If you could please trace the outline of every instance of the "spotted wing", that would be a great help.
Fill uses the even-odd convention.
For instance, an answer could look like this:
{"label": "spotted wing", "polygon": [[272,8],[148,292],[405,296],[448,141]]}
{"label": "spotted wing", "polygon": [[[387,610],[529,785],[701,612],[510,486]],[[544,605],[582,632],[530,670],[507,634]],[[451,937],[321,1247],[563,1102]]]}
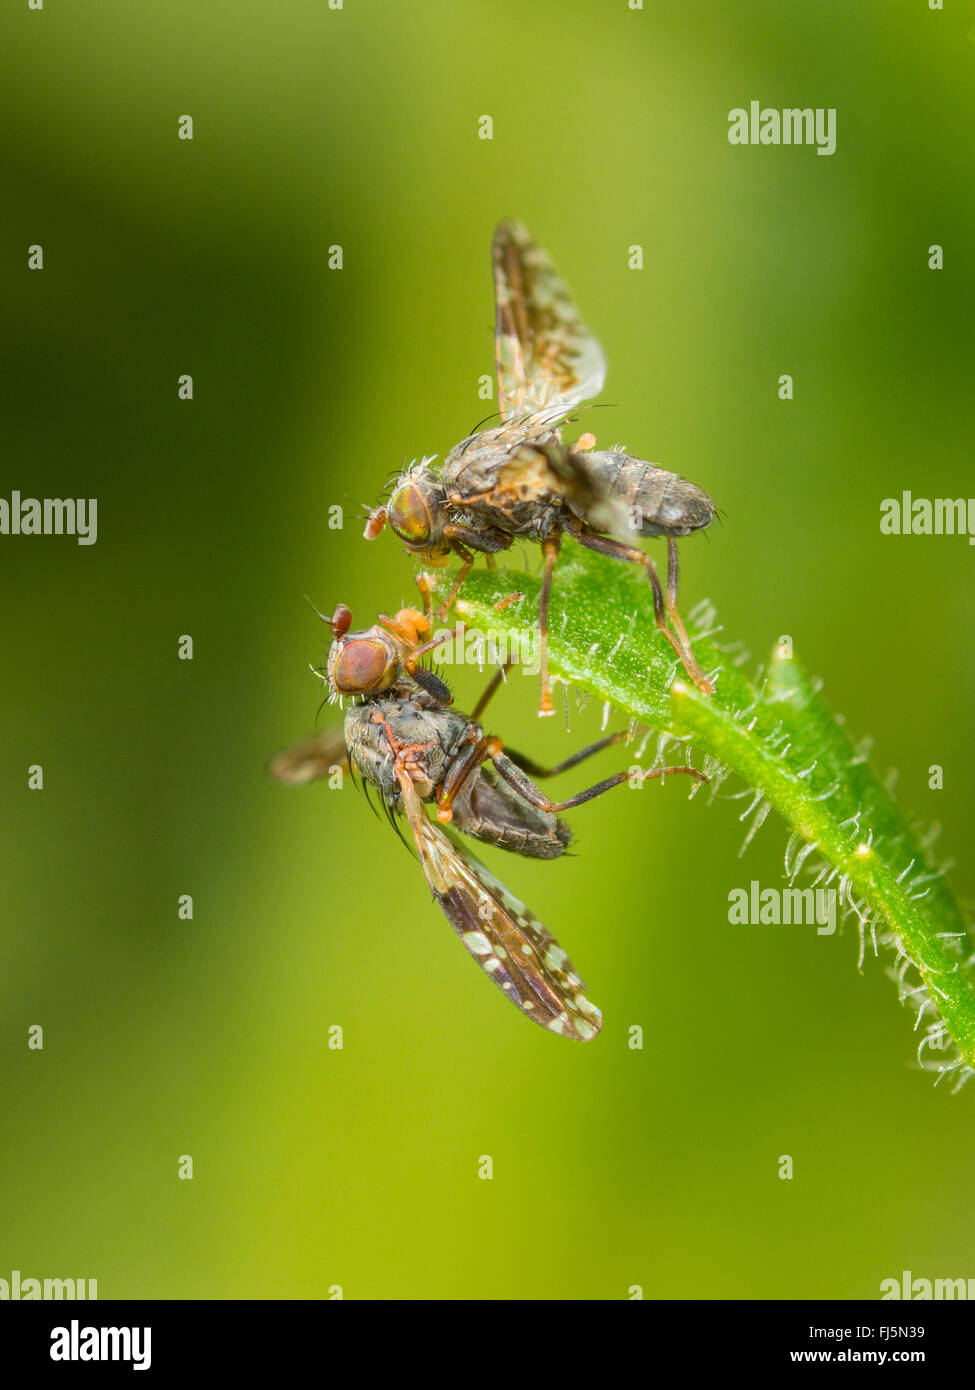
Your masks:
{"label": "spotted wing", "polygon": [[349,760],[342,724],[332,729],[318,733],[274,755],[267,768],[270,775],[280,782],[289,785],[301,785],[327,776],[338,767],[344,772],[349,769]]}
{"label": "spotted wing", "polygon": [[602,388],[606,367],[600,344],[580,319],[566,284],[557,276],[548,257],[521,224],[503,221],[495,231],[492,248],[496,310],[495,350],[500,412],[504,420],[535,413],[533,424],[551,423],[563,417],[573,406],[596,396]]}
{"label": "spotted wing", "polygon": [[427,818],[413,784],[404,773],[401,777],[403,808],[413,832],[423,870],[438,903],[470,954],[500,989],[528,1018],[564,1037],[589,1041],[601,1029],[601,1011],[583,995],[583,984],[564,951],[536,918],[484,867]]}

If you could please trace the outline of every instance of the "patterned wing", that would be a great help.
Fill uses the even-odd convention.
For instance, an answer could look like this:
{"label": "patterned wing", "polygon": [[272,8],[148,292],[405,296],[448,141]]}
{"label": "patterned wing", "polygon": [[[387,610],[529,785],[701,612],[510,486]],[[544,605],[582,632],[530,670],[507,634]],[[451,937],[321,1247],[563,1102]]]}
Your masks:
{"label": "patterned wing", "polygon": [[301,785],[326,776],[338,766],[343,772],[349,770],[349,761],[343,727],[340,725],[332,729],[318,733],[276,754],[269,763],[267,769],[270,775],[285,785]]}
{"label": "patterned wing", "polygon": [[569,412],[571,407],[596,396],[602,388],[606,367],[600,344],[580,319],[566,284],[557,276],[548,257],[522,225],[503,221],[495,231],[492,247],[496,309],[495,350],[500,412],[505,420],[535,412],[538,424],[554,422]]}
{"label": "patterned wing", "polygon": [[404,773],[399,775],[403,794],[403,808],[412,829],[423,869],[434,896],[468,951],[499,988],[529,1018],[565,1038],[592,1040],[602,1025],[601,1011],[583,995],[583,984],[564,951],[539,921],[484,867],[427,818],[412,781]]}

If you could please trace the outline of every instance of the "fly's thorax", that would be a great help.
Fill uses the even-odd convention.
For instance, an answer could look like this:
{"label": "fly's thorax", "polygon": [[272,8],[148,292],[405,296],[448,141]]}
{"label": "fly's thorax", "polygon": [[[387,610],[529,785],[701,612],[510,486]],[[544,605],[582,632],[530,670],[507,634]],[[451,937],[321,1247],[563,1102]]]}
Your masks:
{"label": "fly's thorax", "polygon": [[442,481],[446,497],[456,507],[456,496],[469,497],[489,491],[496,486],[498,471],[510,456],[511,448],[497,440],[497,431],[487,431],[460,443],[449,453],[444,463]]}
{"label": "fly's thorax", "polygon": [[393,701],[377,700],[363,704],[350,706],[345,710],[344,731],[351,766],[355,773],[379,789],[387,801],[394,802],[399,798],[400,790],[394,769],[394,756],[381,725],[373,720],[373,713],[386,718],[395,713],[398,707]]}
{"label": "fly's thorax", "polygon": [[493,478],[496,468],[511,458],[524,445],[538,445],[559,444],[558,430],[547,426],[535,430],[525,420],[512,420],[492,428],[482,430],[465,438],[452,448],[444,462],[440,477],[446,490],[458,488],[466,492],[479,490]]}
{"label": "fly's thorax", "polygon": [[363,778],[380,789],[385,798],[393,805],[399,800],[401,790],[395,767],[397,749],[410,749],[407,769],[422,800],[429,800],[442,781],[460,739],[470,726],[466,717],[451,710],[409,699],[379,698],[347,708],[345,719],[345,737],[352,765]]}
{"label": "fly's thorax", "polygon": [[595,506],[570,500],[569,505],[575,514],[598,530],[609,529],[598,514],[600,495],[616,500],[626,511],[631,532],[647,537],[666,535],[678,538],[707,527],[714,519],[716,510],[709,496],[693,483],[650,462],[628,455],[624,450],[590,451],[573,456],[575,461],[581,461],[592,479],[597,500]]}
{"label": "fly's thorax", "polygon": [[455,448],[444,465],[443,482],[446,497],[454,517],[475,528],[493,526],[511,534],[539,536],[547,534],[554,518],[563,505],[567,480],[559,465],[568,452],[555,438],[539,441],[514,440],[498,431],[488,431]]}

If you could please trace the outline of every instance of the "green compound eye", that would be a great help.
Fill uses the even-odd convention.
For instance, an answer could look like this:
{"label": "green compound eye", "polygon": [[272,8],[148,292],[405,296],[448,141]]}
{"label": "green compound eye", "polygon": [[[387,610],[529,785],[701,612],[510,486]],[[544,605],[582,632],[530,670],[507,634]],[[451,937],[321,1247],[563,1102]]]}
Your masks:
{"label": "green compound eye", "polygon": [[390,526],[406,545],[422,549],[430,545],[433,533],[433,520],[431,510],[424,493],[415,484],[409,483],[398,488],[391,497],[387,513]]}

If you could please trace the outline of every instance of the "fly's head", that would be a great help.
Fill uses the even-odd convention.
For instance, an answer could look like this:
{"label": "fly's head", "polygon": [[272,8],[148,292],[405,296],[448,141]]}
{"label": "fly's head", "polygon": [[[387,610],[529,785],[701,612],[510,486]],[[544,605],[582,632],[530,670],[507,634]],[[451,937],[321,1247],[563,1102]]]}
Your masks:
{"label": "fly's head", "polygon": [[411,696],[419,689],[426,692],[438,704],[450,704],[450,691],[433,673],[417,665],[417,660],[426,650],[425,643],[430,631],[430,621],[422,612],[409,608],[402,608],[391,618],[380,615],[379,622],[365,630],[351,631],[352,614],[345,605],[338,605],[330,622],[333,638],[326,665],[327,679],[333,696],[366,699],[389,692]]}
{"label": "fly's head", "polygon": [[369,514],[364,533],[366,539],[374,539],[388,524],[409,552],[419,557],[425,564],[440,568],[448,563],[451,547],[444,537],[447,509],[445,491],[439,479],[428,470],[432,459],[424,459],[420,465],[407,471],[397,481],[386,504],[375,509]]}
{"label": "fly's head", "polygon": [[381,623],[360,631],[351,631],[352,613],[345,605],[339,604],[330,623],[333,639],[327,660],[326,673],[332,693],[337,696],[365,697],[387,692],[395,683],[400,673],[402,658],[409,639]]}

